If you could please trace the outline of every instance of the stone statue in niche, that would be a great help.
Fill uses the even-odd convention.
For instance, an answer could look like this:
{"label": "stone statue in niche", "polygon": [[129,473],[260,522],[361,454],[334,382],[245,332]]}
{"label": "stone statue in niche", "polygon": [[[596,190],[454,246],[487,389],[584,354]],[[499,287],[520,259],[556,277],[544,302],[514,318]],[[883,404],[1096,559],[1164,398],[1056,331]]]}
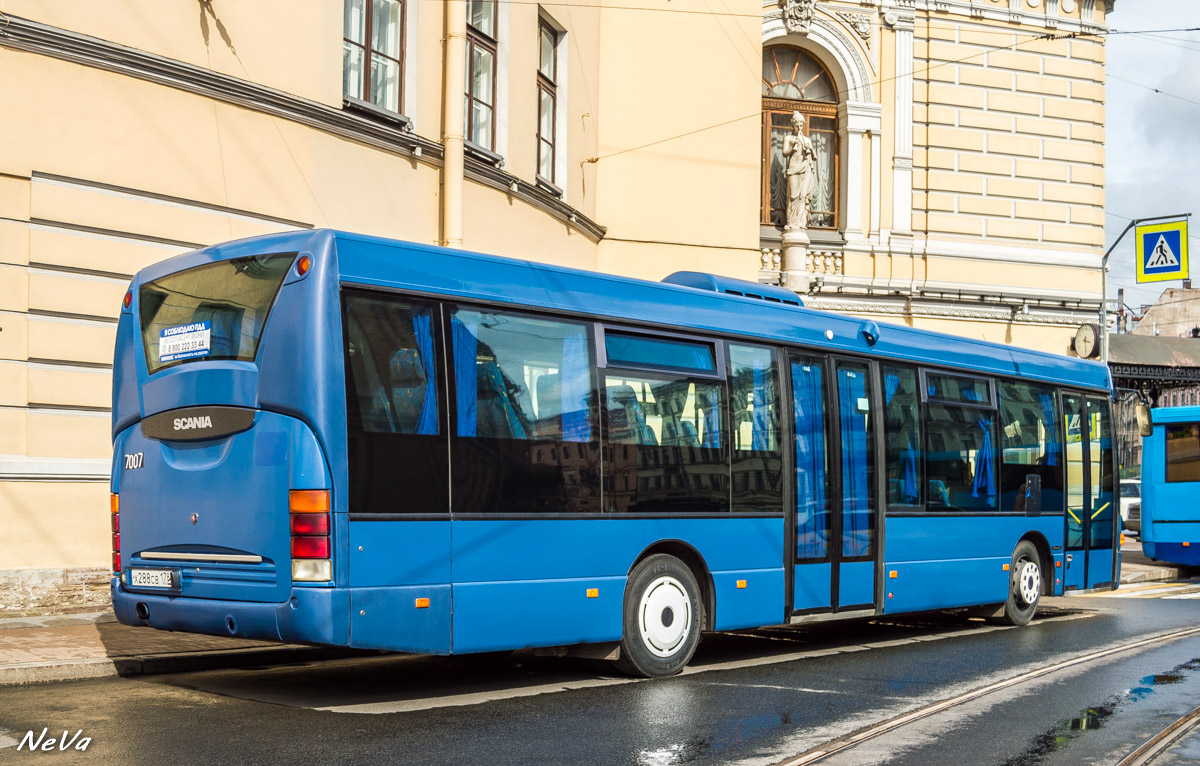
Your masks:
{"label": "stone statue in niche", "polygon": [[796,110],[792,117],[792,132],[784,137],[782,153],[786,159],[787,209],[785,231],[793,231],[807,229],[812,194],[816,184],[816,153],[813,143],[803,132],[805,121],[802,114]]}
{"label": "stone statue in niche", "polygon": [[808,34],[810,25],[813,18],[817,0],[777,0],[777,4],[780,8],[785,28],[788,33]]}

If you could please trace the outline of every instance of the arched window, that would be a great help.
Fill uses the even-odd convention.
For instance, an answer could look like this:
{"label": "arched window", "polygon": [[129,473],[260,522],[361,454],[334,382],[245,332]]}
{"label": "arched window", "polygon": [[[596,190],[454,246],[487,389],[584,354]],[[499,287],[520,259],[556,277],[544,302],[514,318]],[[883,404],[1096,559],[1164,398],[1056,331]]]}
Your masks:
{"label": "arched window", "polygon": [[786,197],[785,160],[782,154],[783,137],[791,130],[791,113],[798,110],[806,119],[805,132],[813,143],[817,156],[817,181],[813,193],[808,226],[815,229],[836,229],[838,225],[838,181],[837,90],[831,77],[819,61],[803,50],[786,46],[764,48],[762,85],[763,105],[763,160],[761,218],[763,224],[781,226],[785,223],[787,202]]}

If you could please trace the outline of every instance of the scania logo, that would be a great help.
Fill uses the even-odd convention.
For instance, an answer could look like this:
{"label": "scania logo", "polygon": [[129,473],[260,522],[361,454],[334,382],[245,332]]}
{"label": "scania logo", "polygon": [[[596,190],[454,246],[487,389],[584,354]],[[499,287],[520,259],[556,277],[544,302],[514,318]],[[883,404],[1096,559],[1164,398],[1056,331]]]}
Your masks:
{"label": "scania logo", "polygon": [[174,431],[181,431],[202,428],[212,428],[211,416],[200,416],[196,417],[175,418],[173,421]]}
{"label": "scania logo", "polygon": [[192,513],[190,517],[190,521],[192,525],[196,525],[198,521],[198,514],[196,513]]}

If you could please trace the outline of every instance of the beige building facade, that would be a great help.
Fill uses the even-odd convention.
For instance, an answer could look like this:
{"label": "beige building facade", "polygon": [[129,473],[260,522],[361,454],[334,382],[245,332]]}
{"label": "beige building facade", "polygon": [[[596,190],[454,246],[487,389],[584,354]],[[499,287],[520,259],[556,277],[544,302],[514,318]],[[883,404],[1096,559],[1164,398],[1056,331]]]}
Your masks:
{"label": "beige building facade", "polygon": [[[118,306],[133,273],[148,264],[209,243],[294,228],[331,227],[654,279],[682,269],[801,286],[809,305],[1061,353],[1098,308],[1103,237],[1104,20],[1112,0],[788,0],[784,3],[612,0],[597,3],[421,2],[414,0],[165,0],[152,6],[129,0],[0,0],[0,92],[11,112],[0,124],[0,538],[0,582],[5,608],[27,608],[48,585],[102,579],[109,557],[108,490],[112,345]],[[782,248],[779,118],[801,110],[820,162],[805,251]]]}

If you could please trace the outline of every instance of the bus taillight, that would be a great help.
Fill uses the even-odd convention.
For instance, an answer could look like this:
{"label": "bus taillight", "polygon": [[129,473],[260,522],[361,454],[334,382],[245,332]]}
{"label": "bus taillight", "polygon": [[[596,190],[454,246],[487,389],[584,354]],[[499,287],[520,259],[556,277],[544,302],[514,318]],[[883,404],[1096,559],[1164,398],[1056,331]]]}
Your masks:
{"label": "bus taillight", "polygon": [[117,574],[121,573],[120,543],[119,502],[119,495],[113,492],[110,496],[110,510],[112,537],[112,571]]}
{"label": "bus taillight", "polygon": [[292,581],[328,581],[332,579],[330,534],[331,528],[329,491],[325,490],[291,490],[289,494],[289,523],[291,539],[292,569]]}

